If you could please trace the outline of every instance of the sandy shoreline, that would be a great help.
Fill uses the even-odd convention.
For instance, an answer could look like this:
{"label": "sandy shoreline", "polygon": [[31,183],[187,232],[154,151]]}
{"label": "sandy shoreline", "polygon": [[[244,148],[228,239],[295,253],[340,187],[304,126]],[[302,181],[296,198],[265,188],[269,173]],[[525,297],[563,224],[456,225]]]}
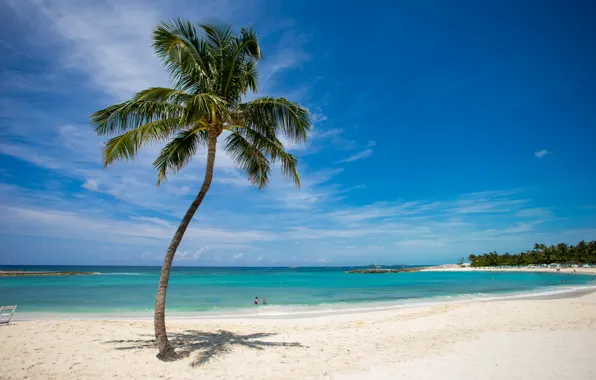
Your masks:
{"label": "sandy shoreline", "polygon": [[151,321],[144,320],[116,321],[26,321],[0,327],[0,364],[3,369],[2,379],[103,379],[112,377],[186,379],[201,377],[211,379],[355,379],[374,377],[380,379],[472,379],[481,378],[534,379],[583,379],[596,378],[596,365],[592,359],[596,341],[596,294],[584,292],[571,298],[551,299],[526,299],[463,303],[297,319],[240,319],[226,320],[206,319],[170,320],[169,325],[170,336],[180,350],[190,351],[188,357],[175,363],[161,363],[155,359]]}
{"label": "sandy shoreline", "polygon": [[581,267],[575,268],[559,268],[558,273],[556,268],[542,268],[538,267],[534,268],[525,267],[517,268],[491,267],[475,267],[475,268],[468,266],[464,267],[460,267],[454,264],[425,268],[420,271],[445,272],[447,271],[452,272],[536,272],[547,273],[588,274],[592,274],[596,275],[596,268],[585,268]]}
{"label": "sandy shoreline", "polygon": [[[270,306],[254,308],[233,309],[213,312],[206,311],[200,312],[168,312],[168,319],[184,321],[193,320],[208,320],[212,319],[223,320],[294,319],[313,318],[339,315],[371,313],[412,308],[440,306],[454,304],[481,302],[496,302],[506,300],[518,300],[575,298],[596,291],[596,283],[582,286],[558,286],[551,288],[544,288],[516,293],[511,292],[480,295],[463,295],[459,297],[445,296],[434,298],[426,298],[412,299],[400,301],[396,300],[373,302],[362,302],[349,304],[300,306],[291,307],[285,306]],[[97,313],[51,313],[25,312],[21,311],[13,317],[13,321],[60,320],[84,320],[137,321],[153,321],[153,312]]]}

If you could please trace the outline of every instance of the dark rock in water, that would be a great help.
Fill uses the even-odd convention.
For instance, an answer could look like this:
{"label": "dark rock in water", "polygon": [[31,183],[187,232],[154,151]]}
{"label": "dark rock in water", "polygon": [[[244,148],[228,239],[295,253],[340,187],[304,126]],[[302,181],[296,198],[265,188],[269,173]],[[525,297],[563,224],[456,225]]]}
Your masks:
{"label": "dark rock in water", "polygon": [[97,272],[79,272],[57,271],[18,271],[4,270],[0,272],[0,277],[5,277],[28,276],[62,276],[83,275],[89,275],[100,274]]}

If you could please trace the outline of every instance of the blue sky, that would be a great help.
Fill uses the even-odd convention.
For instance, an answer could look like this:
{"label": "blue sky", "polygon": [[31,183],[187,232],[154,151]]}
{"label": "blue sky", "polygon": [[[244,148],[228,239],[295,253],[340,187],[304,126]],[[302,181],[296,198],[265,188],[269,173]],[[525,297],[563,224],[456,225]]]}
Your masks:
{"label": "blue sky", "polygon": [[186,170],[158,188],[151,164],[160,146],[147,147],[136,160],[104,169],[100,162],[101,138],[95,136],[87,117],[98,109],[127,98],[140,89],[168,84],[167,76],[150,49],[150,29],[159,21],[181,15],[195,21],[222,20],[238,26],[253,25],[259,34],[265,58],[261,65],[261,95],[284,96],[304,104],[312,113],[315,128],[306,144],[288,146],[299,157],[302,187],[299,191],[276,174],[268,190],[255,190],[224,153],[217,157],[214,184],[186,235],[177,256],[176,265],[338,265],[454,262],[460,256],[494,250],[512,252],[530,248],[534,242],[553,243],[596,239],[596,148],[596,52],[594,45],[596,10],[589,2],[540,1],[442,1],[342,3],[306,1],[294,2],[229,0],[183,1],[68,1],[0,0],[0,264],[90,264],[159,265],[178,221],[200,187],[205,159],[203,151]]}

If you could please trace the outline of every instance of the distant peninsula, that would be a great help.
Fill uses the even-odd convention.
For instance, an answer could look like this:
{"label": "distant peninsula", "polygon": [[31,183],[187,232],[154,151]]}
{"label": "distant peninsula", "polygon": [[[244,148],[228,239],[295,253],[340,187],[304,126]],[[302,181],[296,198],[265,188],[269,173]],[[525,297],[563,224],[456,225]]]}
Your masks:
{"label": "distant peninsula", "polygon": [[0,270],[0,277],[6,277],[29,276],[62,276],[85,275],[89,275],[100,274],[97,272],[85,272],[63,271],[31,271],[9,270]]}

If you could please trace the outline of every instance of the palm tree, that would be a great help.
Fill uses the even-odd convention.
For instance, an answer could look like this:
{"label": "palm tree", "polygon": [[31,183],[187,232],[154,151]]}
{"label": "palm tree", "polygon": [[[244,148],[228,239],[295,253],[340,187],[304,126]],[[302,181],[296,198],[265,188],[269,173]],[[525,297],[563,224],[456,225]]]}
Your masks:
{"label": "palm tree", "polygon": [[278,136],[282,135],[294,142],[304,141],[311,127],[307,109],[284,98],[264,97],[244,102],[245,95],[250,91],[256,94],[258,86],[257,62],[262,56],[255,32],[250,28],[241,28],[237,34],[228,25],[201,24],[197,26],[181,18],[159,24],[153,31],[153,47],[170,75],[172,88],[153,87],[139,92],[130,100],[110,106],[93,114],[91,122],[97,134],[114,136],[104,143],[103,161],[106,166],[119,160],[132,159],[143,145],[156,142],[166,143],[153,164],[158,173],[157,180],[158,186],[170,174],[177,172],[187,165],[200,147],[207,147],[207,159],[204,179],[200,190],[181,221],[166,252],[159,281],[154,315],[155,333],[160,360],[173,360],[178,357],[167,338],[165,322],[166,293],[172,264],[176,251],[191,220],[209,190],[212,180],[218,138],[226,131],[225,148],[237,165],[247,173],[249,181],[260,188],[267,186],[272,163],[279,162],[283,174],[299,185],[296,157],[286,151]]}

